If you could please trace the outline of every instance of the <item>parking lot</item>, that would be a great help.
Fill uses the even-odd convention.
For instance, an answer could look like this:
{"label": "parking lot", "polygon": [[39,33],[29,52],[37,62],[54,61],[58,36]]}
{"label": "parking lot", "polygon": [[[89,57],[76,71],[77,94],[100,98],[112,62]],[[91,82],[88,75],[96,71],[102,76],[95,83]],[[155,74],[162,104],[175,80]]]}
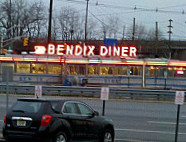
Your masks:
{"label": "parking lot", "polygon": [[[110,100],[106,102],[105,116],[112,119],[114,122],[116,135],[115,140],[117,142],[125,142],[132,141],[137,142],[141,141],[146,142],[173,142],[175,137],[176,116],[177,106],[172,102],[148,102],[142,101],[120,100]],[[186,136],[185,130],[186,128],[186,106],[181,106],[179,131],[178,140],[180,142],[185,142]],[[82,100],[87,103],[101,114],[102,114],[102,103],[99,99],[79,98],[72,98]],[[4,115],[6,107],[6,96],[1,94],[0,99],[0,131],[2,130],[3,120]],[[17,97],[23,97],[21,96],[10,96],[9,101],[10,105],[15,102]]]}

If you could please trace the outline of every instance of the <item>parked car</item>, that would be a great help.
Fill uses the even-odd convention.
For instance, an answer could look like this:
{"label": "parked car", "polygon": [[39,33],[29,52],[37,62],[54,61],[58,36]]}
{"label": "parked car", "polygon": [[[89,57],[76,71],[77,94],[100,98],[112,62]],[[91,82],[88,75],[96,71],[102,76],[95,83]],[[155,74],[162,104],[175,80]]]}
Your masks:
{"label": "parked car", "polygon": [[16,103],[11,107],[7,113],[4,118],[3,134],[4,138],[8,141],[13,141],[17,140],[26,139],[32,141],[41,141],[48,142],[46,141],[57,142],[70,142],[76,140],[85,141],[96,140],[100,142],[114,142],[114,127],[112,122],[113,121],[101,116],[100,117],[98,112],[95,111],[89,106],[83,102],[75,100],[67,100],[45,99],[18,99]]}

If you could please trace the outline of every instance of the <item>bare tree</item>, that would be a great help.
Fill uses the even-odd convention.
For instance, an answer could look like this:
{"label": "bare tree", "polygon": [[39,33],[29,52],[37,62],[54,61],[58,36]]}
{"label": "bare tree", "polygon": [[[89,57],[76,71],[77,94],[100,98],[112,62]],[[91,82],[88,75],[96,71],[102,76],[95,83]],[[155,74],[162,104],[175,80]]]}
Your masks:
{"label": "bare tree", "polygon": [[[155,41],[156,39],[156,33],[155,29],[150,29],[147,34],[148,36],[147,35],[146,40],[150,40]],[[163,33],[159,28],[158,32],[157,36],[158,34],[158,39],[160,40],[164,40],[165,39],[163,35]]]}
{"label": "bare tree", "polygon": [[57,17],[57,18],[59,22],[60,32],[62,41],[63,40],[68,39],[69,41],[70,37],[69,35],[71,34],[70,31],[73,30],[73,35],[76,35],[80,18],[77,12],[68,7],[69,8],[62,8],[62,9]]}
{"label": "bare tree", "polygon": [[2,18],[1,17],[0,24],[7,30],[6,34],[8,38],[12,37],[11,38],[19,36],[39,37],[42,29],[43,24],[44,24],[46,19],[45,17],[46,13],[44,5],[42,2],[38,2],[30,3],[28,1],[22,0],[11,0],[11,6],[9,1],[3,1],[0,7],[0,10]]}
{"label": "bare tree", "polygon": [[111,37],[116,38],[117,38],[117,35],[119,31],[119,17],[115,17],[111,16],[110,18],[109,16],[108,23],[108,27],[109,25],[108,29],[108,33],[110,38],[113,38]]}

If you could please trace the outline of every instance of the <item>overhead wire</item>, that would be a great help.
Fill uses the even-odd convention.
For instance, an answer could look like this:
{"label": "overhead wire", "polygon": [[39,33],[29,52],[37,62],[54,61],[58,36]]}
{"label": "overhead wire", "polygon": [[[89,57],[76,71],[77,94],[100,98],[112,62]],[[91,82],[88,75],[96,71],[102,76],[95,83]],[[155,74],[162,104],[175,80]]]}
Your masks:
{"label": "overhead wire", "polygon": [[[186,5],[176,5],[164,7],[156,8],[152,9],[152,8],[139,7],[135,6],[134,7],[128,6],[119,6],[111,4],[95,3],[89,2],[89,5],[97,8],[101,9],[100,7],[107,9],[108,8],[116,9],[120,9],[123,11],[121,12],[112,11],[112,13],[108,13],[104,14],[102,11],[100,14],[93,14],[93,13],[89,11],[90,14],[101,23],[108,26],[107,24],[98,18],[100,16],[113,15],[133,13],[144,12],[153,12],[161,14],[162,13],[179,14],[185,15],[183,14],[185,14],[181,9],[180,11],[176,10],[167,10],[165,9],[172,8],[186,6]],[[86,4],[86,1],[74,0],[64,0],[70,3]],[[168,21],[164,21],[166,20],[162,21],[157,21],[160,23],[165,23],[167,22],[168,24]],[[165,29],[165,27],[161,27],[164,29]],[[124,34],[120,32],[119,34]],[[147,22],[144,23],[147,24]],[[167,29],[167,26],[166,27]]]}
{"label": "overhead wire", "polygon": [[[98,6],[103,7],[112,8],[116,9],[114,8],[125,10],[133,10],[137,12],[149,12],[164,13],[179,14],[186,14],[182,12],[184,11],[179,10],[181,11],[165,10],[160,10],[164,8],[153,8],[155,9],[150,8],[146,8],[134,6],[135,7],[120,6],[111,4],[107,4],[101,3],[97,4],[89,2],[89,5]],[[74,0],[65,0],[72,3],[86,4],[86,1]]]}
{"label": "overhead wire", "polygon": [[[108,27],[110,27],[106,24],[95,15],[91,12],[89,11],[90,14],[101,23],[106,26]],[[118,32],[116,33],[122,34],[124,33]]]}

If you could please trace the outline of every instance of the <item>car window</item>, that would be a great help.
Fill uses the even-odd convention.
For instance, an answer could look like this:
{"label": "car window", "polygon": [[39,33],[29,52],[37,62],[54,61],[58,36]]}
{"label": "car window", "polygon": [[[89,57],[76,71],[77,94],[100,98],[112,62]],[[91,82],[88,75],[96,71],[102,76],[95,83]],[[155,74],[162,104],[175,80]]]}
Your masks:
{"label": "car window", "polygon": [[13,111],[20,111],[32,113],[36,113],[40,110],[41,106],[42,103],[40,102],[36,102],[22,101],[18,101],[13,108]]}
{"label": "car window", "polygon": [[74,114],[78,114],[78,112],[75,104],[73,103],[65,103],[62,111],[63,113]]}
{"label": "car window", "polygon": [[93,111],[87,106],[83,104],[78,104],[78,107],[80,111],[81,115],[92,115]]}

